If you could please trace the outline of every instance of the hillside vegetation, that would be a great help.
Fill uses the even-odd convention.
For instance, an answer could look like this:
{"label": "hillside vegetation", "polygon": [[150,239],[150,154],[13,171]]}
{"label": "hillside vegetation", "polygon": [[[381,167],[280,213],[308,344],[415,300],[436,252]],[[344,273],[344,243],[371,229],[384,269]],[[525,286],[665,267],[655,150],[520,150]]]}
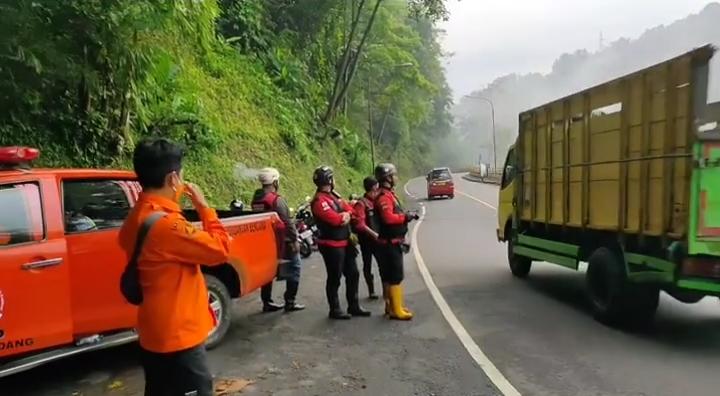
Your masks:
{"label": "hillside vegetation", "polygon": [[433,141],[449,133],[449,95],[441,64],[441,52],[432,23],[446,14],[441,0],[178,0],[169,2],[105,0],[0,0],[0,145],[28,145],[42,148],[41,165],[68,167],[129,167],[129,157],[137,140],[150,136],[167,136],[187,147],[186,178],[205,186],[213,203],[224,206],[234,196],[248,200],[254,187],[253,168],[277,166],[283,174],[283,190],[294,201],[312,192],[311,172],[319,164],[329,164],[337,169],[339,189],[347,194],[358,191],[362,177],[371,171],[368,130],[371,126],[377,145],[377,160],[395,161],[408,175],[433,164]]}

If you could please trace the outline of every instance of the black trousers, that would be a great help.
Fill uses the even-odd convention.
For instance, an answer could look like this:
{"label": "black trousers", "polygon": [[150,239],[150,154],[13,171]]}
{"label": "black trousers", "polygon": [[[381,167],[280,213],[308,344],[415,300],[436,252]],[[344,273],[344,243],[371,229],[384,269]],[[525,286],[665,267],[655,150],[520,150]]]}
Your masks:
{"label": "black trousers", "polygon": [[355,259],[357,252],[354,247],[349,246],[340,248],[320,245],[319,249],[324,261],[327,273],[326,288],[326,294],[330,311],[340,311],[340,304],[338,294],[342,276],[345,276],[346,294],[348,308],[356,308],[359,306],[358,295],[359,273]]}
{"label": "black trousers", "polygon": [[374,278],[372,270],[372,261],[375,254],[375,244],[372,240],[366,239],[360,239],[360,247],[363,264],[363,275],[366,282],[368,286],[369,292],[374,292]]}
{"label": "black trousers", "polygon": [[181,351],[169,353],[156,353],[145,350],[141,351],[141,360],[145,375],[145,396],[214,396],[213,381],[208,367],[205,346],[201,345],[196,347]]}
{"label": "black trousers", "polygon": [[403,264],[404,254],[400,244],[377,244],[377,256],[381,279],[383,283],[387,283],[391,285],[398,285],[404,280],[404,262]]}

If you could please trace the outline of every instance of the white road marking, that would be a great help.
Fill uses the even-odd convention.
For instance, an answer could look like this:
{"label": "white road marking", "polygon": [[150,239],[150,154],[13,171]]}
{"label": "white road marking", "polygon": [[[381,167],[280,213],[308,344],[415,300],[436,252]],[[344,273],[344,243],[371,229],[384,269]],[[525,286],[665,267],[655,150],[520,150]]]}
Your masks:
{"label": "white road marking", "polygon": [[[426,209],[424,205],[420,205],[422,209],[420,218],[413,229],[411,237],[411,242],[416,262],[423,279],[435,302],[446,320],[464,347],[473,359],[498,389],[505,396],[521,396],[519,392],[496,367],[485,354],[473,339],[452,310],[435,283],[420,253],[417,238],[418,231],[425,217]],[[488,206],[493,207],[473,197],[467,196],[483,203]],[[405,186],[405,191],[410,195],[407,189],[408,182]]]}
{"label": "white road marking", "polygon": [[494,206],[484,201],[473,196],[458,190],[455,190],[455,192],[461,195],[477,202],[493,210],[497,210],[498,209]]}
{"label": "white road marking", "polygon": [[411,178],[404,186],[404,190],[407,195],[414,199],[418,198],[408,190],[408,186],[410,182],[412,180]]}

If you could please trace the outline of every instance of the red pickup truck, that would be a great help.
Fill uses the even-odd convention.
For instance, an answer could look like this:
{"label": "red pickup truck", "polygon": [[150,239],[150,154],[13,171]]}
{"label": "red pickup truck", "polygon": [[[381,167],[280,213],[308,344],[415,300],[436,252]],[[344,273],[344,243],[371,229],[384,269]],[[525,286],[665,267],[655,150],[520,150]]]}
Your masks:
{"label": "red pickup truck", "polygon": [[[141,190],[133,172],[106,170],[31,169],[28,164],[39,155],[38,150],[15,147],[0,148],[0,377],[23,371],[48,362],[80,353],[114,346],[135,341],[136,308],[125,301],[119,290],[119,278],[128,260],[117,242],[119,229]],[[233,210],[218,210],[218,214],[232,236],[230,260],[226,265],[204,268],[209,294],[209,302],[219,321],[209,336],[208,347],[216,346],[228,330],[231,319],[231,300],[246,295],[273,279],[276,274],[278,260],[275,245],[275,227],[279,220],[275,214],[248,214]],[[198,220],[195,211],[186,211],[186,217],[192,221]]]}

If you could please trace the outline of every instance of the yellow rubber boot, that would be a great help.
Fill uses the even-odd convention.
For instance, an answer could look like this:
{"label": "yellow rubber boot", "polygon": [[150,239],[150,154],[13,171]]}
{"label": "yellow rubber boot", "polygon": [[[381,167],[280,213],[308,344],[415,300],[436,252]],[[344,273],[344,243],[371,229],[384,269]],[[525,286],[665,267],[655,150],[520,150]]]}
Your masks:
{"label": "yellow rubber boot", "polygon": [[413,315],[403,309],[403,302],[402,287],[399,285],[391,285],[390,288],[391,316],[390,314],[390,319],[403,320],[408,320],[412,319]]}
{"label": "yellow rubber boot", "polygon": [[[411,316],[413,316],[413,312],[406,307],[403,301],[402,307],[403,311],[407,314]],[[401,291],[401,296],[404,296],[404,290],[401,285],[398,285]]]}

